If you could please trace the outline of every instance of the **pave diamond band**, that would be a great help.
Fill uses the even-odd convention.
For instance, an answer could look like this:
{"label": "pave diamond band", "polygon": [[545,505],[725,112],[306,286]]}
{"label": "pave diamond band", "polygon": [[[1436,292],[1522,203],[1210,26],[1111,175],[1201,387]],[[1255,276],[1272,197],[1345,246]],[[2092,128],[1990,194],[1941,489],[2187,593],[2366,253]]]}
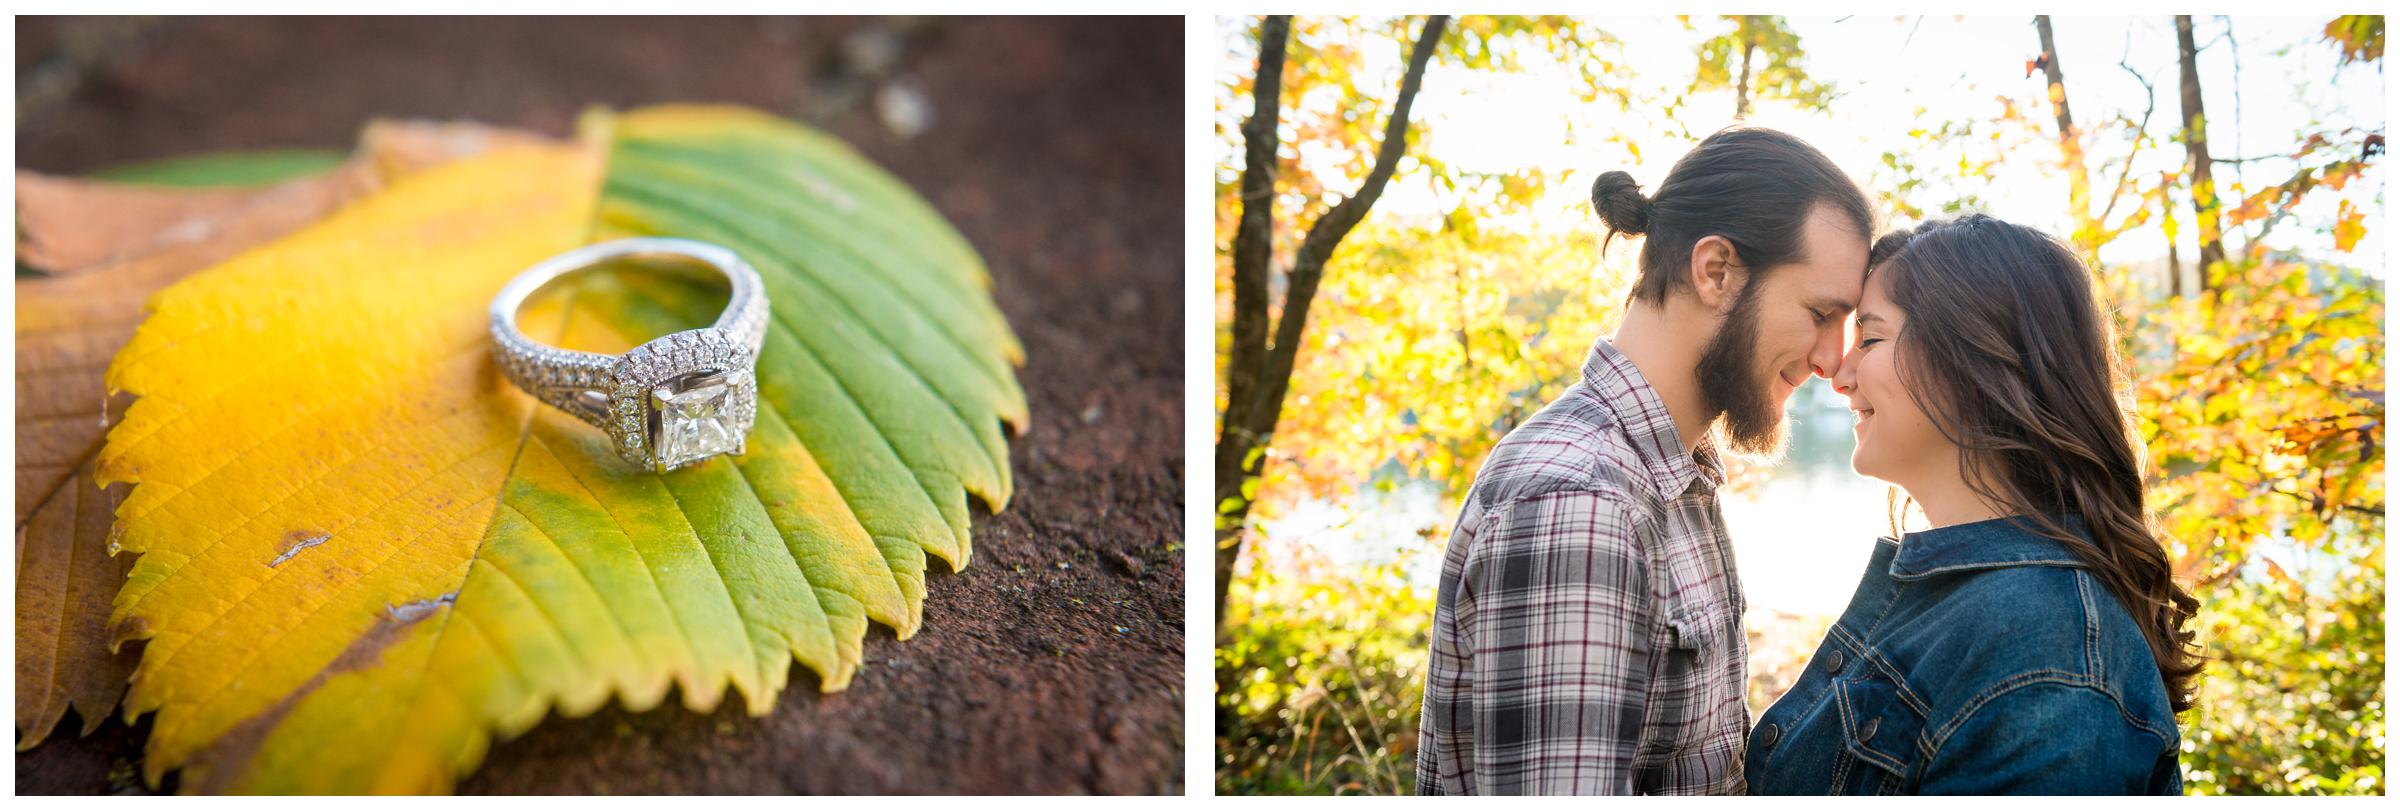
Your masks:
{"label": "pave diamond band", "polygon": [[[759,274],[729,249],[703,242],[669,238],[632,238],[591,245],[554,256],[517,276],[494,298],[489,315],[495,355],[504,376],[523,391],[608,433],[620,456],[633,464],[662,473],[719,455],[743,453],[756,413],[755,360],[765,333],[768,305]],[[517,312],[534,293],[563,276],[610,261],[634,261],[720,273],[731,285],[726,309],[713,325],[661,336],[618,356],[564,349],[535,342],[516,325]]]}

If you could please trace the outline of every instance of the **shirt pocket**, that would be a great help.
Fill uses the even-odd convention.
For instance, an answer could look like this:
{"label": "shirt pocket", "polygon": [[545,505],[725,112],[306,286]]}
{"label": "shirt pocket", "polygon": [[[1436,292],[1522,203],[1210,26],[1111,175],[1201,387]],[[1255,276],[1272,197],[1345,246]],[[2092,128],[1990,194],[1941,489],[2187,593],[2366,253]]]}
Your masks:
{"label": "shirt pocket", "polygon": [[1834,780],[1835,794],[1913,794],[1920,776],[1921,742],[1925,716],[1884,672],[1870,668],[1862,675],[1838,680],[1834,687],[1836,707],[1842,734],[1842,749]]}
{"label": "shirt pocket", "polygon": [[1738,616],[1719,601],[1696,601],[1671,607],[1663,624],[1661,647],[1663,658],[1653,696],[1654,702],[1662,705],[1658,720],[1672,732],[1668,737],[1680,750],[1711,743],[1721,745],[1728,740],[1739,742],[1747,733],[1747,709],[1741,693],[1746,665]]}

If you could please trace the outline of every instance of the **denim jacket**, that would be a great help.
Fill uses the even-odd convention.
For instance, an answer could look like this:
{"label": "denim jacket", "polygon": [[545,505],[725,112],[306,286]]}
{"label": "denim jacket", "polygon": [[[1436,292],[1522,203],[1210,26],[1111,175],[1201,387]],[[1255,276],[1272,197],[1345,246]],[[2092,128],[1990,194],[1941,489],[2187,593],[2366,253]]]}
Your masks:
{"label": "denim jacket", "polygon": [[[1794,685],[1761,716],[1750,737],[1744,769],[1751,792],[1767,794],[2180,794],[2179,734],[2159,670],[2139,628],[2106,586],[2060,544],[2037,535],[2023,519],[2003,518],[1880,539],[1855,594]],[[2067,527],[2083,533],[2079,517],[2066,516]]]}

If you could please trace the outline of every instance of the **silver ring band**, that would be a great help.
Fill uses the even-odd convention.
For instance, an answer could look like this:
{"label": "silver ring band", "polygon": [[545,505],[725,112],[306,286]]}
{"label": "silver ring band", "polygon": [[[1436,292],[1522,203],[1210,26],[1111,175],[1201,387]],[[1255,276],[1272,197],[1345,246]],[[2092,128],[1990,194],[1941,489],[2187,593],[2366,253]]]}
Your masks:
{"label": "silver ring band", "polygon": [[[714,244],[675,238],[633,238],[596,244],[559,254],[523,272],[502,289],[492,302],[489,321],[499,367],[510,382],[540,400],[609,433],[621,458],[661,473],[723,454],[741,455],[756,414],[755,358],[763,343],[769,308],[760,275],[732,251]],[[536,291],[562,277],[615,259],[705,268],[721,274],[730,284],[729,304],[713,325],[655,338],[621,355],[569,350],[537,343],[516,326],[517,312]]]}

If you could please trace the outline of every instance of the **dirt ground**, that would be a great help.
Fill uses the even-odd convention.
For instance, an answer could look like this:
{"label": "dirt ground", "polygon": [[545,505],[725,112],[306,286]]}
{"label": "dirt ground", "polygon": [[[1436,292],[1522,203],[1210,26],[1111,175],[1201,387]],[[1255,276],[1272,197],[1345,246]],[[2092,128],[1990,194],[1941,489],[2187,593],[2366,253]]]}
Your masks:
{"label": "dirt ground", "polygon": [[[923,633],[903,644],[879,626],[869,634],[866,666],[848,692],[822,697],[803,669],[770,716],[751,719],[734,703],[707,717],[676,708],[552,720],[496,748],[461,793],[1119,793],[1183,791],[1182,286],[1182,21],[1171,17],[1108,19],[226,19],[86,21],[17,17],[18,166],[56,174],[210,151],[298,147],[343,150],[372,116],[468,119],[564,135],[585,106],[707,100],[748,104],[826,127],[914,185],[980,249],[996,280],[996,299],[1025,344],[1033,428],[1012,444],[1018,494],[1004,514],[976,516],[974,561],[965,572],[931,576]],[[72,718],[53,739],[16,758],[19,794],[144,792],[135,774],[148,721],[75,738]]]}

